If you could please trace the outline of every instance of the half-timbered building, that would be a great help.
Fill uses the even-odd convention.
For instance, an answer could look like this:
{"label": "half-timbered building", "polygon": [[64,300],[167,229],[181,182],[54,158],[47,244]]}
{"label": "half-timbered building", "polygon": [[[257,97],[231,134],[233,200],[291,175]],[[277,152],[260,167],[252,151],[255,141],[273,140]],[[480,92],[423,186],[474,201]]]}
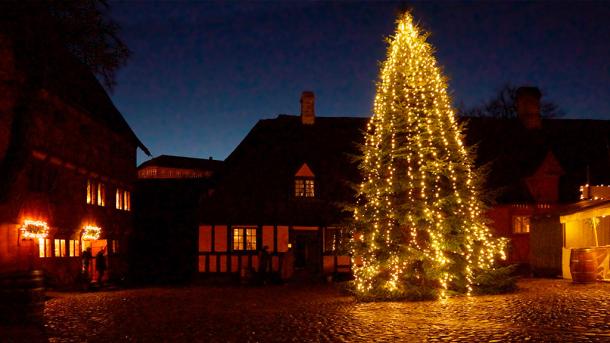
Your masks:
{"label": "half-timbered building", "polygon": [[[347,238],[343,220],[350,215],[342,209],[355,200],[352,186],[361,180],[354,160],[368,119],[352,117],[315,117],[313,92],[304,92],[301,98],[301,116],[280,115],[273,119],[260,120],[226,160],[226,173],[220,178],[215,195],[201,207],[202,215],[199,230],[199,271],[203,273],[233,273],[257,269],[259,251],[265,246],[273,257],[273,270],[282,273],[284,278],[302,275],[329,275],[350,271],[350,260],[343,244]],[[532,218],[553,212],[561,204],[578,200],[579,186],[589,181],[597,184],[609,182],[610,168],[608,149],[610,122],[598,120],[544,119],[540,117],[540,91],[532,87],[522,87],[518,92],[517,104],[518,118],[463,118],[467,146],[476,146],[476,165],[487,170],[485,187],[490,196],[491,204],[488,215],[496,235],[510,238],[509,263],[528,264],[530,253],[529,237]]]}
{"label": "half-timbered building", "polygon": [[[126,270],[124,255],[128,238],[132,231],[131,196],[136,175],[136,151],[138,147],[148,154],[147,149],[138,139],[96,78],[89,70],[66,51],[49,52],[50,60],[33,63],[22,63],[23,56],[16,54],[10,39],[0,36],[0,272],[11,272],[36,269],[44,269],[50,284],[71,285],[82,272],[81,253],[91,247],[93,255],[104,248],[109,264],[107,278],[121,278]],[[89,274],[95,278],[94,263],[89,263]]]}

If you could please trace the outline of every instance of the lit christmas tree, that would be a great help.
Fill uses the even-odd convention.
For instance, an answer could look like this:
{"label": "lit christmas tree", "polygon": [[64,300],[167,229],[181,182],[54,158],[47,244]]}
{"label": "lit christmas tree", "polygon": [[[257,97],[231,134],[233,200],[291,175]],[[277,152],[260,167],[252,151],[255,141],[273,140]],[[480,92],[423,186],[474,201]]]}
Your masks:
{"label": "lit christmas tree", "polygon": [[375,295],[399,296],[426,289],[443,297],[448,289],[470,293],[477,273],[493,268],[496,257],[504,258],[504,241],[493,239],[483,216],[483,204],[479,199],[478,189],[480,182],[473,168],[473,160],[463,143],[463,137],[447,92],[447,83],[433,55],[433,48],[426,40],[426,35],[414,23],[410,14],[406,13],[399,18],[395,36],[391,37],[386,60],[382,66],[378,83],[373,116],[369,122],[360,167],[364,178],[359,190],[358,203],[354,212],[355,232],[353,239],[354,272],[357,292],[362,295]]}

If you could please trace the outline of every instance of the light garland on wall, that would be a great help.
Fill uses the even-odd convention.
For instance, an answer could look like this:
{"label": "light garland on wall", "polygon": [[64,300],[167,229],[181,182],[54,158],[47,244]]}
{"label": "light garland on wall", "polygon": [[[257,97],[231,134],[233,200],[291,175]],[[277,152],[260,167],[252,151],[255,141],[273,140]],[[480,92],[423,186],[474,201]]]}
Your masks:
{"label": "light garland on wall", "polygon": [[91,240],[98,240],[101,234],[101,228],[95,226],[89,225],[87,225],[83,227],[82,240],[88,241]]}
{"label": "light garland on wall", "polygon": [[473,170],[473,160],[462,142],[463,137],[447,92],[447,84],[432,53],[433,49],[414,22],[410,14],[399,17],[397,30],[391,39],[386,58],[381,70],[374,105],[374,113],[367,126],[363,157],[360,168],[364,178],[359,190],[359,201],[354,212],[357,233],[352,240],[354,271],[357,291],[365,294],[380,290],[399,291],[409,284],[418,285],[431,282],[440,289],[442,297],[451,284],[461,283],[470,294],[476,270],[491,269],[497,256],[504,258],[505,241],[493,239],[483,216],[483,206],[477,190],[478,180]]}
{"label": "light garland on wall", "polygon": [[47,223],[43,221],[31,220],[25,220],[21,228],[21,235],[23,239],[43,239],[48,236],[49,230]]}

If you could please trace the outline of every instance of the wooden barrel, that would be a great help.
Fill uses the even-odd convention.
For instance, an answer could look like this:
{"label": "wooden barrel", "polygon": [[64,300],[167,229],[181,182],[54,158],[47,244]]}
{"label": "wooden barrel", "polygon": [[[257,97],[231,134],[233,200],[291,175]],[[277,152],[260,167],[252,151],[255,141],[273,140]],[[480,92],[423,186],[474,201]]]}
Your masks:
{"label": "wooden barrel", "polygon": [[597,248],[576,248],[571,250],[570,259],[570,270],[573,282],[578,283],[591,283],[597,280],[598,269]]}
{"label": "wooden barrel", "polygon": [[33,271],[0,274],[0,320],[7,322],[17,322],[42,323],[44,320],[44,303],[45,299],[44,284],[44,276],[43,271],[39,270]]}

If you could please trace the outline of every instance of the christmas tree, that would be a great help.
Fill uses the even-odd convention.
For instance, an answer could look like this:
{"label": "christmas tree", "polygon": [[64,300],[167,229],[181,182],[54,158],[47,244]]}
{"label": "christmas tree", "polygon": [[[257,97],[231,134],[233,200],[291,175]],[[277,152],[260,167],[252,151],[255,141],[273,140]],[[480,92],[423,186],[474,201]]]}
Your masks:
{"label": "christmas tree", "polygon": [[389,39],[387,57],[381,68],[374,105],[374,113],[368,125],[360,168],[364,178],[360,186],[358,200],[354,213],[355,229],[352,241],[356,290],[361,295],[385,295],[393,297],[431,289],[433,294],[443,296],[448,289],[470,293],[477,273],[493,268],[494,260],[499,256],[503,258],[504,241],[493,239],[483,214],[484,207],[479,195],[480,178],[474,170],[471,152],[463,145],[463,136],[447,91],[447,83],[433,55],[433,48],[426,40],[427,35],[414,24],[410,14],[406,13],[398,19],[395,35]]}

